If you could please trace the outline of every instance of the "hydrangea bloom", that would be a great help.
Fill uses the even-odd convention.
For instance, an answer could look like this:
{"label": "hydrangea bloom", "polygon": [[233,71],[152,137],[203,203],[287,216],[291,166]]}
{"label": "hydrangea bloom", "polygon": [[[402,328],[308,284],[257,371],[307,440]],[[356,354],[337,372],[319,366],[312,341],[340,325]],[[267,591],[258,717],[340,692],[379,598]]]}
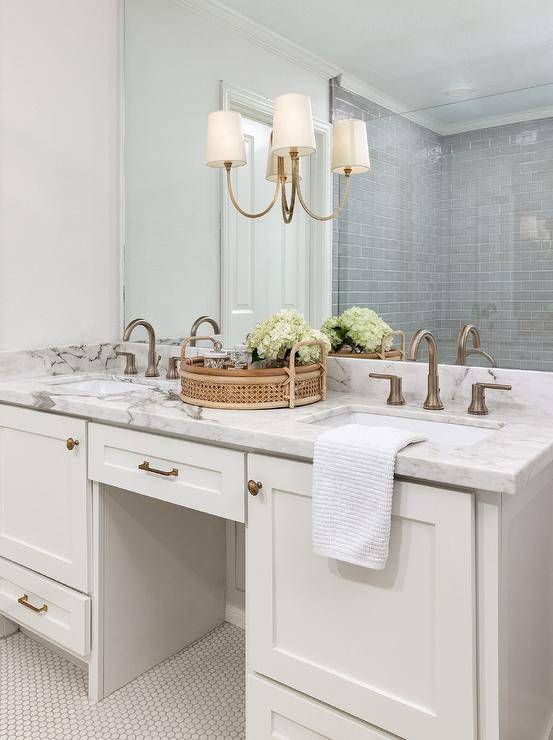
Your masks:
{"label": "hydrangea bloom", "polygon": [[327,336],[331,344],[332,350],[335,350],[343,344],[345,338],[340,326],[340,322],[338,317],[332,316],[325,321],[321,327],[321,332]]}
{"label": "hydrangea bloom", "polygon": [[[309,339],[318,339],[324,342],[326,351],[330,351],[330,342],[324,334],[311,328],[300,313],[294,310],[283,309],[257,325],[248,337],[247,343],[248,351],[252,353],[254,360],[267,360],[273,363],[282,363],[287,357],[291,349],[297,342]],[[309,364],[319,361],[320,348],[316,345],[301,348],[298,352],[299,364]]]}
{"label": "hydrangea bloom", "polygon": [[[354,307],[345,311],[338,317],[332,317],[326,320],[321,329],[328,337],[334,350],[338,349],[344,344],[349,345],[356,351],[369,353],[378,350],[381,344],[383,336],[388,332],[392,331],[391,327],[371,309]],[[389,349],[392,344],[392,337],[385,344],[385,349]]]}

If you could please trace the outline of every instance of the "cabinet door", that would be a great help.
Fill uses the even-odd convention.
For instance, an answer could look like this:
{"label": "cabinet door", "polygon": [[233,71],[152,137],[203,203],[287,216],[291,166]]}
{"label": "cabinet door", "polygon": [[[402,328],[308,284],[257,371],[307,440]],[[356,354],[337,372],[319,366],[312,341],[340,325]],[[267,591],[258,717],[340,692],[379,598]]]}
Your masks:
{"label": "cabinet door", "polygon": [[470,740],[475,737],[474,526],[473,498],[468,494],[411,483],[397,483],[394,490],[393,517],[389,559],[385,570],[377,571],[314,555],[312,547],[311,524],[311,465],[255,455],[249,457],[249,477],[264,484],[259,496],[249,498],[247,536],[247,617],[249,670],[263,674],[408,740]]}
{"label": "cabinet door", "polygon": [[[86,423],[82,420],[2,405],[0,409],[0,555],[60,582],[82,591],[87,591],[87,511],[89,503],[86,461]],[[66,442],[69,437],[79,441],[79,445],[69,451]]]}

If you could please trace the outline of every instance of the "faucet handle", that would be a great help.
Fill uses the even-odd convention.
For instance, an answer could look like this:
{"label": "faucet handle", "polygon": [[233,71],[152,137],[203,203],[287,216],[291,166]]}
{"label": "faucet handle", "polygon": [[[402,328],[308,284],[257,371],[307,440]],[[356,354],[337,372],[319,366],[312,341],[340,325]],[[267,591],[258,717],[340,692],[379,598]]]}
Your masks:
{"label": "faucet handle", "polygon": [[399,376],[391,374],[379,373],[369,373],[369,378],[384,379],[390,381],[390,391],[387,400],[387,405],[403,405],[406,403],[402,393],[402,378]]}
{"label": "faucet handle", "polygon": [[179,374],[178,365],[181,360],[181,356],[172,356],[174,357],[169,357],[168,362],[168,369],[166,375],[166,379],[174,380],[175,379],[179,379],[180,375]]}
{"label": "faucet handle", "polygon": [[485,389],[504,390],[511,390],[512,386],[508,384],[487,383],[477,382],[472,385],[472,396],[471,403],[468,409],[468,413],[479,415],[484,415],[489,413],[485,400]]}
{"label": "faucet handle", "polygon": [[116,351],[116,356],[126,357],[126,365],[124,371],[124,375],[137,375],[136,361],[135,354],[131,352],[125,351]]}

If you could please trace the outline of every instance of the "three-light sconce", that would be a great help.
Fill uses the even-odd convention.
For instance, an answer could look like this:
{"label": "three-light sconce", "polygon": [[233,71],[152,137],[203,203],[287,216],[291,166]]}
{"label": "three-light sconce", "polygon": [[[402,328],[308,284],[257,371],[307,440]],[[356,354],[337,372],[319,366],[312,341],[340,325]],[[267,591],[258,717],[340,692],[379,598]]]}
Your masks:
{"label": "three-light sconce", "polygon": [[[296,198],[309,216],[319,221],[326,221],[336,218],[347,200],[350,176],[368,171],[370,166],[366,128],[364,121],[357,119],[344,119],[335,123],[333,129],[332,158],[331,171],[345,176],[345,189],[339,205],[334,212],[326,216],[317,215],[306,204],[301,190],[300,158],[313,155],[316,151],[316,146],[310,98],[304,94],[289,93],[277,97],[274,104],[273,127],[269,146],[266,175],[267,180],[275,183],[274,195],[267,207],[256,213],[250,213],[242,209],[237,202],[232,185],[231,168],[245,166],[247,161],[240,113],[233,111],[219,111],[208,114],[207,165],[211,167],[225,168],[229,196],[233,205],[239,213],[248,218],[258,218],[268,213],[276,203],[280,194],[281,205],[284,222],[289,224],[293,217]],[[290,196],[288,200],[285,184],[290,184]]]}

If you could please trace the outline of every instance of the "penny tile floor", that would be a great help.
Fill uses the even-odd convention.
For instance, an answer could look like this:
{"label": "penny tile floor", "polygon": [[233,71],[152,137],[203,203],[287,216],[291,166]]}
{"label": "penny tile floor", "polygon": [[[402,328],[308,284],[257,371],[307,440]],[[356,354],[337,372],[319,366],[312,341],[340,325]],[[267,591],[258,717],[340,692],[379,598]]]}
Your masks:
{"label": "penny tile floor", "polygon": [[20,632],[0,642],[0,740],[175,740],[242,740],[245,736],[245,698],[244,633],[241,629],[225,623],[192,645],[160,664],[97,704],[90,704],[87,699],[85,671],[65,660]]}

